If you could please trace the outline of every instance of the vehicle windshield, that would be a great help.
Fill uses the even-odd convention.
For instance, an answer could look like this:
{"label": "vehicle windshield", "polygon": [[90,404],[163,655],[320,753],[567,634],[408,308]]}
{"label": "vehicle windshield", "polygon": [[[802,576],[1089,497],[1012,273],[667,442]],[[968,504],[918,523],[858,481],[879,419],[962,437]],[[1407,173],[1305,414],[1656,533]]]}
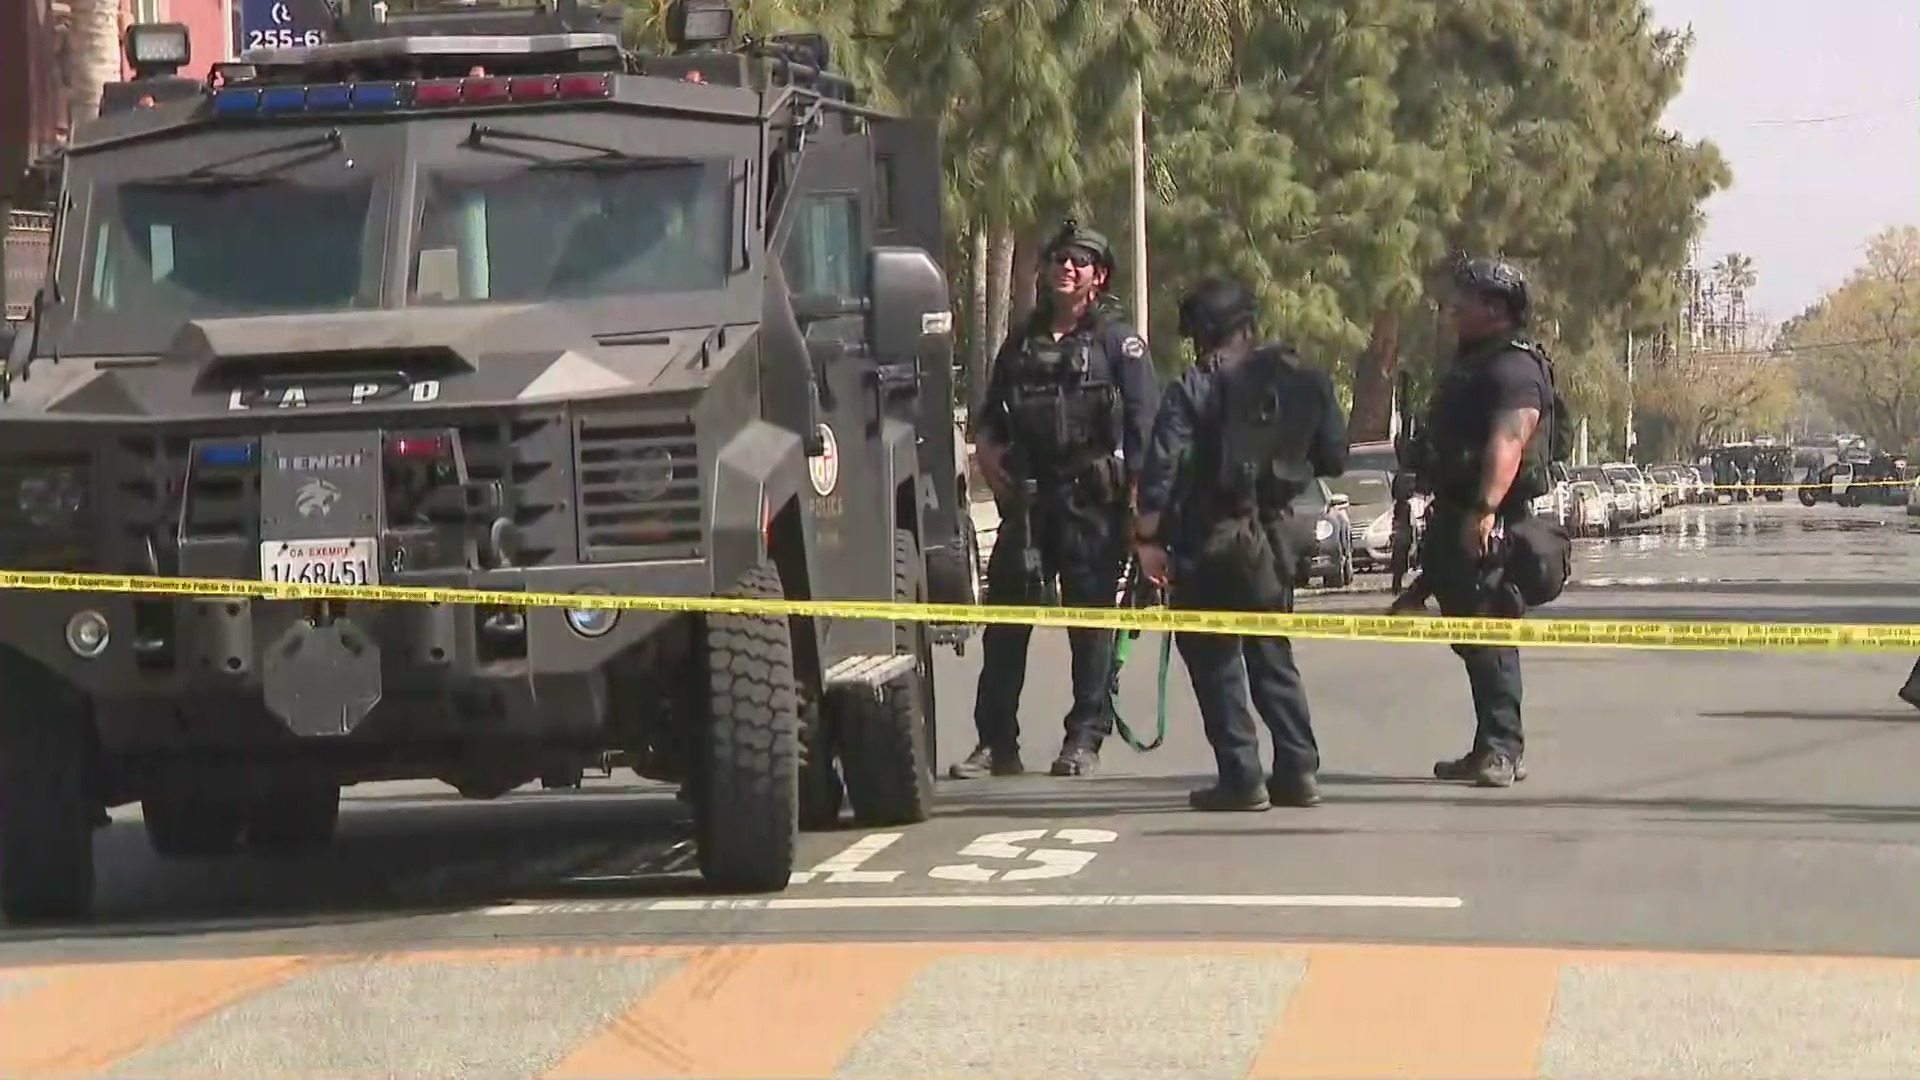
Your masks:
{"label": "vehicle windshield", "polygon": [[305,312],[371,306],[378,303],[378,277],[368,272],[369,223],[378,178],[368,169],[359,173],[296,180],[281,174],[238,183],[135,180],[95,186],[88,223],[79,317],[126,317],[171,325],[199,317]]}
{"label": "vehicle windshield", "polygon": [[1591,466],[1582,466],[1573,470],[1574,477],[1579,480],[1594,482],[1598,486],[1607,487],[1610,477],[1602,468]]}
{"label": "vehicle windshield", "polygon": [[728,195],[726,162],[614,158],[554,163],[530,168],[523,165],[433,168],[422,173],[423,209],[411,268],[410,295],[413,303],[528,302],[639,293],[650,294],[719,289],[727,284]]}
{"label": "vehicle windshield", "polygon": [[1354,471],[1350,469],[1341,476],[1328,478],[1327,483],[1334,493],[1347,495],[1354,509],[1389,506],[1392,502],[1391,477],[1388,472],[1373,470]]}

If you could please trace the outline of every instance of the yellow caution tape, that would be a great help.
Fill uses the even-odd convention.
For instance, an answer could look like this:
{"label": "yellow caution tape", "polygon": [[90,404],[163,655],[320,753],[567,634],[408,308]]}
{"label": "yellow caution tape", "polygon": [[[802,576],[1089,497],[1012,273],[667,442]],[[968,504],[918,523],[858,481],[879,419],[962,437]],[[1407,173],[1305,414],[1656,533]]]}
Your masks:
{"label": "yellow caution tape", "polygon": [[410,603],[573,609],[877,619],[948,624],[1010,624],[1049,627],[1206,632],[1358,641],[1719,651],[1889,651],[1920,653],[1920,624],[1841,624],[1465,618],[1454,617],[1279,613],[907,603],[883,601],[631,596],[399,586],[308,585],[236,580],[39,572],[0,571],[0,589],[303,601]]}

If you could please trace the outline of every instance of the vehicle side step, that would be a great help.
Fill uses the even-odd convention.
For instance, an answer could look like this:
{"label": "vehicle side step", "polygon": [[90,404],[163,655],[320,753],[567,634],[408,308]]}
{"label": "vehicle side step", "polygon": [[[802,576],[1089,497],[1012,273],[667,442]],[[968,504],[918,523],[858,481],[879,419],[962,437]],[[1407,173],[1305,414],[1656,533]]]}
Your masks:
{"label": "vehicle side step", "polygon": [[828,689],[848,688],[857,686],[864,687],[876,694],[888,683],[910,672],[915,668],[916,660],[912,655],[853,655],[839,662],[826,672],[825,683]]}

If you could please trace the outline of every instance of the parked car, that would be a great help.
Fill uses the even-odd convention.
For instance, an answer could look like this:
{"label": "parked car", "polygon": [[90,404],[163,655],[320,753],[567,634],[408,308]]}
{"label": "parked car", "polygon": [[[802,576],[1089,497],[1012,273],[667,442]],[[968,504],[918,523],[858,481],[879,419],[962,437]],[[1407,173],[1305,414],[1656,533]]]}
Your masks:
{"label": "parked car", "polygon": [[1674,465],[1662,465],[1649,468],[1645,473],[1654,485],[1663,507],[1674,507],[1689,501],[1691,478],[1683,474],[1680,468]]}
{"label": "parked car", "polygon": [[[1352,545],[1354,565],[1357,571],[1387,571],[1391,569],[1392,547],[1392,480],[1400,468],[1395,448],[1391,442],[1365,442],[1350,446],[1346,472],[1340,477],[1330,479],[1330,485],[1335,494],[1346,496],[1349,501],[1348,515],[1354,537]],[[1413,520],[1415,544],[1411,561],[1418,566],[1419,542],[1424,530],[1425,511],[1430,500],[1428,496],[1415,495],[1410,501]]]}
{"label": "parked car", "polygon": [[1531,510],[1537,516],[1551,519],[1566,527],[1571,513],[1570,474],[1566,465],[1554,462],[1549,469],[1552,488],[1531,502]]}
{"label": "parked car", "polygon": [[1686,472],[1693,478],[1694,484],[1692,502],[1710,505],[1717,503],[1718,493],[1712,475],[1711,469],[1697,465],[1684,466]]}
{"label": "parked car", "polygon": [[1636,465],[1622,462],[1608,462],[1600,466],[1610,480],[1623,480],[1631,491],[1635,514],[1634,520],[1644,520],[1655,516],[1663,509],[1653,486]]}
{"label": "parked car", "polygon": [[1593,480],[1576,480],[1571,484],[1572,510],[1566,527],[1571,536],[1584,537],[1604,535],[1612,530],[1617,512],[1613,499]]}
{"label": "parked car", "polygon": [[1290,504],[1297,518],[1312,522],[1312,542],[1304,547],[1296,567],[1296,584],[1303,587],[1316,577],[1328,588],[1342,588],[1352,583],[1355,565],[1353,536],[1346,495],[1335,493],[1325,479],[1317,479]]}
{"label": "parked car", "polygon": [[1356,571],[1384,570],[1391,566],[1393,513],[1392,473],[1373,469],[1354,470],[1350,468],[1344,475],[1326,480],[1334,496],[1344,496],[1348,501],[1346,509],[1353,535],[1352,554]]}

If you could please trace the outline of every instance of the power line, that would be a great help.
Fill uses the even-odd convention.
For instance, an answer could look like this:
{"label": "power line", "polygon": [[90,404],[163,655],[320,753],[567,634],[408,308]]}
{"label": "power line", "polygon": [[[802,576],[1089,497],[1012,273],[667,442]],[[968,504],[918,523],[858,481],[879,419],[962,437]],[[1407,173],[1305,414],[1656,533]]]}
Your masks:
{"label": "power line", "polygon": [[1697,358],[1785,356],[1789,354],[1894,343],[1911,339],[1884,336],[1880,337],[1805,343],[1790,343],[1772,347],[1737,349],[1687,349],[1686,355]]}
{"label": "power line", "polygon": [[1920,99],[1914,99],[1900,105],[1832,115],[1798,118],[1781,118],[1750,121],[1748,126],[1759,127],[1792,127],[1817,125],[1842,122],[1857,119],[1879,116],[1920,106]]}

